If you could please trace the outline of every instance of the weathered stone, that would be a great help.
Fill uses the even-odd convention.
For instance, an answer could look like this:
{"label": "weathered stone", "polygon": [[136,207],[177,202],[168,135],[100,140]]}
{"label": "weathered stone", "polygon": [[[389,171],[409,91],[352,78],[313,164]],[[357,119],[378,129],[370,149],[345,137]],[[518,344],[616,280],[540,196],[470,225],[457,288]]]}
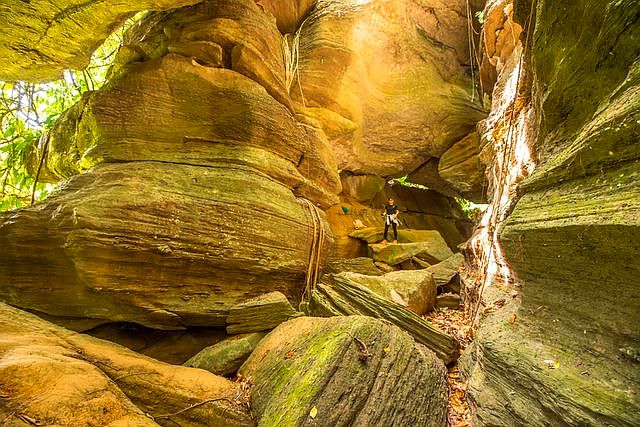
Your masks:
{"label": "weathered stone", "polygon": [[438,308],[452,308],[457,309],[460,305],[461,299],[460,295],[450,293],[446,293],[437,296],[436,299],[435,306]]}
{"label": "weathered stone", "polygon": [[440,238],[433,238],[429,241],[424,241],[413,243],[383,244],[373,244],[369,245],[374,260],[384,262],[390,265],[396,265],[415,257],[422,259],[430,263],[437,263],[450,257],[453,253],[439,235]]}
{"label": "weathered stone", "polygon": [[252,378],[254,384],[251,391],[251,409],[260,425],[302,426],[306,425],[331,426],[401,425],[441,426],[446,423],[446,409],[447,391],[444,366],[431,351],[413,341],[410,336],[397,327],[364,316],[350,316],[325,319],[304,317],[282,324],[265,338],[239,372],[244,376]]}
{"label": "weathered stone", "polygon": [[317,0],[257,0],[256,3],[271,13],[275,18],[278,27],[283,34],[290,33],[295,33],[303,19],[307,16],[309,12],[315,4]]}
{"label": "weathered stone", "polygon": [[272,329],[281,323],[293,317],[302,315],[292,307],[285,295],[279,292],[271,292],[245,301],[230,308],[226,321],[227,325],[227,333],[231,334],[235,334],[264,331]]}
{"label": "weathered stone", "polygon": [[342,174],[341,179],[343,194],[349,198],[353,199],[359,202],[366,202],[372,200],[384,187],[386,183],[384,179],[374,175],[362,175]]}
{"label": "weathered stone", "polygon": [[425,186],[434,191],[448,197],[454,197],[459,196],[458,191],[449,183],[440,176],[438,172],[438,168],[439,158],[431,158],[409,174],[407,176],[409,182]]}
{"label": "weathered stone", "polygon": [[382,297],[365,287],[339,276],[324,275],[322,281],[312,293],[308,311],[311,315],[327,317],[335,316],[364,315],[381,319],[393,323],[414,337],[416,341],[426,346],[433,351],[446,363],[457,359],[459,344],[453,337],[436,329],[424,319],[401,306]]}
{"label": "weathered stone", "polygon": [[[204,348],[212,345],[228,337],[223,329],[205,328],[193,328],[177,331],[167,331],[150,329],[133,323],[120,323],[116,324],[106,324],[84,331],[88,335],[119,344],[136,352],[167,363],[176,364],[181,364]],[[56,319],[51,322],[55,323],[60,319]]]}
{"label": "weathered stone", "polygon": [[[398,229],[398,243],[411,243],[426,242],[436,240],[440,241],[443,240],[439,232],[434,230]],[[367,227],[361,229],[355,230],[348,235],[351,237],[360,239],[370,244],[378,243],[383,239],[384,227]]]}
{"label": "weathered stone", "polygon": [[374,264],[377,268],[381,270],[385,273],[394,272],[392,271],[397,271],[397,268],[395,267],[380,261],[378,261],[374,262]]}
{"label": "weathered stone", "polygon": [[438,172],[441,177],[457,190],[458,194],[464,198],[479,203],[485,203],[487,200],[487,186],[484,174],[484,165],[479,161],[480,145],[480,139],[477,132],[474,132],[457,142],[444,153],[440,158],[438,165]]}
{"label": "weathered stone", "polygon": [[383,271],[376,267],[372,259],[367,257],[358,257],[360,258],[346,259],[337,259],[329,261],[324,271],[329,274],[333,273],[350,272],[358,273],[373,276],[378,276],[383,274]]}
{"label": "weathered stone", "polygon": [[[359,220],[365,224],[374,224],[381,221],[380,213],[372,210],[365,206],[358,203],[346,203],[343,199],[340,203],[326,210],[327,219],[331,228],[332,234],[335,240],[334,255],[337,258],[351,258],[364,257],[368,256],[367,247],[366,243],[348,236],[355,229],[354,222]],[[343,207],[349,210],[345,215]]]}
{"label": "weathered stone", "polygon": [[[435,1],[419,2],[408,0],[399,1],[377,0],[365,2],[353,0],[340,2],[319,0],[301,30],[300,37],[299,85],[295,81],[290,94],[302,105],[314,107],[313,117],[321,117],[326,127],[341,169],[360,174],[374,174],[380,176],[401,176],[414,170],[430,156],[440,156],[455,142],[473,130],[476,122],[485,116],[480,104],[471,100],[471,82],[464,66],[468,60],[468,41],[466,27],[466,1],[444,3]],[[323,114],[318,114],[318,109],[328,110]]]}
{"label": "weathered stone", "polygon": [[[84,174],[72,178],[61,192],[41,203],[19,211],[3,213],[0,225],[0,241],[5,253],[0,259],[0,296],[8,303],[53,315],[83,317],[113,321],[129,321],[160,329],[174,329],[189,326],[224,326],[230,308],[247,299],[269,291],[281,291],[295,301],[300,296],[308,263],[313,228],[311,216],[286,187],[251,170],[222,163],[217,166],[203,167],[151,162],[135,162],[101,165]],[[326,230],[325,256],[330,246],[330,231]],[[297,242],[292,246],[281,242]]]}
{"label": "weathered stone", "polygon": [[201,370],[171,365],[143,356],[115,344],[67,330],[44,321],[33,315],[0,303],[0,387],[2,394],[0,409],[4,424],[22,426],[24,420],[29,420],[28,425],[101,425],[118,426],[123,425],[150,426],[179,424],[197,426],[252,426],[253,422],[243,406],[232,399],[241,393],[239,385],[226,379]]}
{"label": "weathered stone", "polygon": [[427,269],[433,276],[437,286],[442,287],[449,285],[453,279],[457,276],[461,268],[463,268],[465,264],[465,257],[461,253],[457,253],[443,261],[432,266]]}
{"label": "weathered stone", "polygon": [[[620,360],[612,361],[607,355],[609,344],[603,341],[597,326],[585,322],[580,324],[581,332],[567,334],[566,318],[553,322],[560,312],[542,307],[533,314],[520,301],[494,288],[488,288],[486,301],[507,300],[508,304],[484,318],[474,341],[460,360],[461,370],[468,380],[467,395],[470,402],[478,411],[475,417],[476,424],[502,426],[525,425],[540,426],[551,425],[612,425],[631,426],[637,423],[640,405],[637,399],[637,363]],[[546,325],[557,325],[552,329],[541,329],[536,325],[541,318]],[[627,370],[620,370],[621,362],[629,364]],[[510,322],[513,313],[517,313],[515,322]],[[582,346],[584,341],[589,341],[589,347]],[[573,340],[581,341],[574,345]]]}
{"label": "weathered stone", "polygon": [[[175,54],[169,54],[160,58],[132,65],[126,73],[99,92],[85,98],[62,116],[50,134],[48,154],[45,165],[49,172],[61,179],[70,177],[102,162],[145,161],[149,160],[206,166],[224,160],[237,164],[253,167],[269,175],[298,193],[327,207],[336,203],[341,184],[335,168],[327,154],[319,154],[323,144],[316,132],[299,125],[286,109],[266,93],[263,87],[240,74],[227,70],[195,66],[187,59]],[[302,157],[312,162],[307,168],[297,169]],[[314,182],[320,191],[309,183],[315,175],[320,178]],[[120,110],[126,110],[128,115],[121,117]],[[274,133],[283,138],[273,138]]]}
{"label": "weathered stone", "polygon": [[94,50],[108,37],[115,28],[139,11],[169,9],[196,3],[200,0],[141,0],[125,2],[113,2],[91,1],[81,3],[69,0],[34,0],[27,3],[19,0],[6,0],[0,8],[0,20],[3,24],[0,33],[0,56],[3,60],[4,65],[0,71],[0,81],[19,81],[41,82],[61,79],[64,68],[79,70],[86,67]]}
{"label": "weathered stone", "polygon": [[186,361],[183,365],[206,370],[215,374],[226,376],[234,374],[248,358],[253,351],[266,334],[266,332],[255,332],[253,333],[235,335],[204,349]]}
{"label": "weathered stone", "polygon": [[479,203],[486,203],[488,190],[484,172],[484,164],[479,160],[480,148],[480,140],[478,132],[474,131],[454,144],[438,159],[432,158],[408,175],[408,180],[413,183],[424,185],[444,195],[451,197],[458,196]]}
{"label": "weathered stone", "polygon": [[431,273],[425,270],[413,270],[411,271],[400,271],[392,272],[379,276],[371,276],[355,273],[345,273],[339,274],[340,277],[350,281],[364,286],[383,297],[406,307],[417,314],[421,315],[426,313],[432,309],[436,300],[436,284]]}
{"label": "weathered stone", "polygon": [[[501,225],[500,236],[504,257],[521,286],[520,300],[483,320],[471,354],[468,395],[476,408],[477,425],[637,425],[640,411],[640,377],[637,362],[621,356],[619,348],[637,347],[640,337],[640,289],[638,285],[640,246],[640,185],[640,150],[637,136],[640,131],[640,28],[637,24],[640,4],[633,1],[576,1],[561,8],[546,0],[536,2],[535,25],[523,74],[532,80],[534,90],[531,101],[538,127],[532,146],[536,147],[537,170],[518,187],[519,198],[508,218]],[[531,2],[517,1],[521,24],[528,18]],[[516,314],[515,322],[508,322],[509,314]],[[509,406],[495,404],[508,400]]]}

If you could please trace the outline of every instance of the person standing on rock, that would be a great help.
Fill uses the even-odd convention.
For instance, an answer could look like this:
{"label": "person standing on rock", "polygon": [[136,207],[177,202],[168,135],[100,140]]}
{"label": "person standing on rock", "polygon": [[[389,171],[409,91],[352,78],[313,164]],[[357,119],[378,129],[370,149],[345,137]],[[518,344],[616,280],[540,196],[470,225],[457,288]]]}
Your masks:
{"label": "person standing on rock", "polygon": [[385,216],[385,220],[384,233],[382,243],[385,244],[387,243],[387,237],[389,226],[391,225],[393,229],[394,234],[394,238],[393,243],[397,243],[398,234],[397,231],[398,220],[397,219],[398,212],[398,207],[395,203],[394,198],[389,198],[387,204],[385,204],[385,211],[383,215]]}

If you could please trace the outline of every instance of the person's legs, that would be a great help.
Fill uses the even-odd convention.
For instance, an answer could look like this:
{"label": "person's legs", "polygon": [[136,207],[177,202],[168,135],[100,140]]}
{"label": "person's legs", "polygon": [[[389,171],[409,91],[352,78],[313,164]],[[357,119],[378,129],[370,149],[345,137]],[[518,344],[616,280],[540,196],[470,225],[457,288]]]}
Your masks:
{"label": "person's legs", "polygon": [[397,243],[398,236],[397,229],[397,225],[394,221],[392,224],[394,235],[394,243]]}
{"label": "person's legs", "polygon": [[385,224],[383,238],[383,242],[385,242],[387,241],[387,237],[389,225],[385,219]]}

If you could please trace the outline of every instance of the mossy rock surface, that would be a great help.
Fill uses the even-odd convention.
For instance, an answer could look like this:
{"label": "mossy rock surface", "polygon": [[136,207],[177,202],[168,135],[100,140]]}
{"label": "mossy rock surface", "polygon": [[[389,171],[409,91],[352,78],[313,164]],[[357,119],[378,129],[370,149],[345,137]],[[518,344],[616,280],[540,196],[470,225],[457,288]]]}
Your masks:
{"label": "mossy rock surface", "polygon": [[455,338],[438,330],[421,317],[399,304],[380,296],[370,289],[347,278],[342,275],[324,275],[320,284],[312,292],[308,306],[308,310],[311,315],[325,317],[351,315],[362,315],[374,317],[392,323],[412,335],[416,341],[426,346],[433,351],[446,363],[456,360],[459,355],[459,344]]}
{"label": "mossy rock surface", "polygon": [[304,317],[285,322],[263,339],[239,372],[253,382],[251,407],[259,426],[368,426],[379,425],[444,426],[446,422],[447,390],[444,365],[433,353],[415,342],[410,336],[395,326],[364,316],[326,318]]}
{"label": "mossy rock surface", "polygon": [[203,369],[218,375],[226,376],[235,373],[247,359],[254,350],[260,341],[266,334],[266,332],[256,332],[244,334],[235,335],[211,346],[207,347],[192,357],[183,364],[185,366]]}

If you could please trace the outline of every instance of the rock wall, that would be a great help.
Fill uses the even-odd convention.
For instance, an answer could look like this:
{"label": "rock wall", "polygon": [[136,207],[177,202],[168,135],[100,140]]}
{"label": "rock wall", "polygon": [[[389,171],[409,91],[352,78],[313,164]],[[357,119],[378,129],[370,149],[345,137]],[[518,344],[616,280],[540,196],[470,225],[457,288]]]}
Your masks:
{"label": "rock wall", "polygon": [[[638,258],[640,254],[640,197],[640,151],[638,141],[640,133],[640,5],[634,1],[578,1],[566,4],[540,0],[535,3],[532,43],[525,62],[533,86],[531,104],[539,124],[534,146],[539,165],[533,175],[520,184],[518,202],[499,233],[504,255],[521,286],[516,293],[503,295],[497,288],[486,295],[487,303],[504,298],[512,303],[484,320],[475,343],[468,355],[470,378],[469,393],[477,410],[478,425],[637,425],[640,421],[639,375],[640,297]],[[523,24],[528,18],[531,2],[516,1],[516,19]]]}
{"label": "rock wall", "polygon": [[[325,208],[335,203],[341,186],[331,153],[323,149],[323,134],[296,121],[287,104],[288,94],[281,91],[284,74],[282,39],[274,20],[252,1],[210,1],[168,13],[152,14],[129,34],[130,45],[120,51],[107,87],[89,95],[62,117],[48,137],[47,175],[69,179],[55,196],[27,209],[1,215],[0,239],[6,251],[0,262],[1,298],[11,304],[56,316],[135,322],[157,328],[224,325],[228,309],[241,301],[277,289],[295,302],[300,296],[316,227],[326,229],[327,238],[320,254],[326,258],[333,241],[321,211],[316,219],[314,203]],[[218,63],[211,58],[220,53]]]}
{"label": "rock wall", "polygon": [[473,87],[469,65],[466,2],[415,1],[409,0],[342,1],[320,0],[301,28],[299,36],[299,62],[298,79],[292,83],[292,94],[305,108],[300,111],[302,120],[319,125],[324,129],[337,156],[340,169],[359,174],[372,174],[385,177],[406,175],[432,157],[439,157],[456,142],[465,137],[486,114],[477,100],[472,102]]}
{"label": "rock wall", "polygon": [[[471,101],[472,83],[468,70],[467,5],[463,0],[453,3],[377,0],[372,2],[207,0],[197,4],[148,14],[130,29],[109,73],[109,83],[99,91],[87,94],[61,118],[41,142],[32,159],[37,166],[44,155],[41,179],[50,181],[67,180],[56,195],[27,209],[0,215],[0,242],[6,250],[0,262],[0,298],[11,304],[72,322],[134,322],[153,328],[173,329],[191,326],[223,326],[230,306],[269,291],[281,291],[295,304],[301,293],[315,232],[322,229],[327,236],[320,250],[322,264],[336,250],[323,210],[337,209],[342,184],[338,171],[383,177],[410,172],[431,156],[440,156],[475,128],[475,122],[484,115],[478,103]],[[469,226],[454,201],[431,191],[426,199],[395,189],[400,203],[406,203],[405,216],[408,227],[440,230],[451,248],[468,238]],[[78,19],[79,31],[87,32],[85,18],[96,4],[90,3],[82,13],[69,9],[69,20]],[[26,80],[45,79],[25,61],[15,64]],[[95,35],[74,37],[67,47],[77,53],[91,48],[73,45],[77,39],[99,40],[103,30],[97,27]],[[116,7],[103,17],[114,26],[128,15]],[[41,66],[50,71],[82,62],[76,58]],[[459,185],[464,180],[454,165],[446,169]],[[52,5],[41,4],[42,11],[30,11],[46,20]],[[37,50],[37,44],[25,37],[24,45]]]}

